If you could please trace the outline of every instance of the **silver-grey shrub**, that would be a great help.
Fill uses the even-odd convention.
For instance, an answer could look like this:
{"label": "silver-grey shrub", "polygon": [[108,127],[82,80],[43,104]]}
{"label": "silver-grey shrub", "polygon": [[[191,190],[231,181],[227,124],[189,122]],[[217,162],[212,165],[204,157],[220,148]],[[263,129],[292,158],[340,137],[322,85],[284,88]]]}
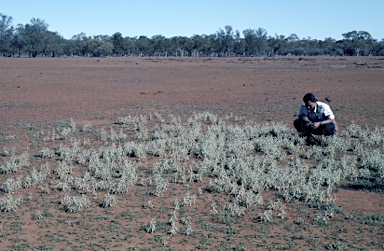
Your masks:
{"label": "silver-grey shrub", "polygon": [[34,185],[41,183],[47,178],[51,171],[49,166],[48,163],[42,164],[40,170],[36,170],[34,167],[32,170],[25,178],[23,185],[24,188],[30,188]]}
{"label": "silver-grey shrub", "polygon": [[0,211],[3,212],[15,211],[16,209],[21,203],[23,199],[21,196],[17,198],[12,198],[14,197],[10,194],[6,194],[1,200],[0,198]]}
{"label": "silver-grey shrub", "polygon": [[372,180],[377,184],[382,184],[382,183],[384,176],[384,154],[379,151],[381,150],[377,149],[365,149],[361,154],[359,157],[360,161],[359,162],[359,176],[362,178]]}
{"label": "silver-grey shrub", "polygon": [[54,157],[55,156],[55,152],[51,149],[46,147],[44,147],[41,151],[34,155],[36,157],[44,158],[48,158],[50,159]]}
{"label": "silver-grey shrub", "polygon": [[11,155],[8,161],[4,165],[0,165],[0,172],[4,174],[15,173],[22,169],[26,167],[29,167],[30,163],[29,162],[29,155],[26,151],[24,154],[23,152],[20,156],[12,155]]}
{"label": "silver-grey shrub", "polygon": [[364,143],[371,146],[380,147],[383,152],[384,148],[384,127],[380,127],[382,128],[376,128],[368,133],[368,134],[364,139]]}
{"label": "silver-grey shrub", "polygon": [[6,193],[12,193],[22,187],[22,182],[21,178],[15,178],[17,179],[10,178],[6,179],[6,180],[1,187],[1,190],[5,192]]}
{"label": "silver-grey shrub", "polygon": [[71,164],[69,164],[66,162],[59,161],[58,164],[57,168],[53,171],[59,176],[60,179],[64,179],[68,178],[68,175],[70,175],[72,171],[73,167]]}
{"label": "silver-grey shrub", "polygon": [[104,196],[102,203],[102,207],[105,208],[109,207],[113,207],[116,203],[117,202],[115,196],[112,195],[108,193]]}
{"label": "silver-grey shrub", "polygon": [[1,154],[1,156],[5,157],[15,155],[15,147],[12,147],[9,149],[5,147],[3,147]]}
{"label": "silver-grey shrub", "polygon": [[148,155],[153,156],[160,157],[164,156],[166,147],[166,140],[162,139],[157,139],[155,140],[149,140],[145,145],[145,151]]}
{"label": "silver-grey shrub", "polygon": [[347,131],[346,132],[350,137],[355,138],[365,138],[367,135],[367,130],[362,129],[361,126],[357,125],[353,123],[347,127]]}
{"label": "silver-grey shrub", "polygon": [[69,213],[78,212],[84,210],[89,204],[89,200],[85,194],[84,194],[80,196],[72,196],[72,197],[67,194],[66,194],[62,200],[61,203],[64,207],[66,211],[71,212]]}

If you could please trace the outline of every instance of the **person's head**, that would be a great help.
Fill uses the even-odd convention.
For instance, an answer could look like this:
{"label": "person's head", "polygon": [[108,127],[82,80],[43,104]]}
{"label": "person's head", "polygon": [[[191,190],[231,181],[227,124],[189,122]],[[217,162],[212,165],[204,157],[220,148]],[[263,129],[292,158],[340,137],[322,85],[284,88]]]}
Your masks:
{"label": "person's head", "polygon": [[315,94],[309,93],[307,93],[303,98],[303,100],[305,104],[305,105],[309,110],[313,110],[316,106],[316,101],[317,101],[314,95]]}

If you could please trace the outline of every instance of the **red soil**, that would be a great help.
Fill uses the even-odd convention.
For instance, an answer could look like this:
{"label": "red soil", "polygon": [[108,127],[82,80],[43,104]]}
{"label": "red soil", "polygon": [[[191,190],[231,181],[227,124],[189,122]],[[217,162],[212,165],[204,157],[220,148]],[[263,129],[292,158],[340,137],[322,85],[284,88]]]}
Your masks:
{"label": "red soil", "polygon": [[206,110],[215,113],[232,113],[260,119],[261,124],[268,120],[277,121],[291,125],[305,92],[313,92],[319,100],[323,101],[326,97],[331,99],[330,104],[336,114],[339,126],[344,127],[353,122],[360,125],[373,127],[382,125],[384,120],[383,110],[380,104],[384,93],[383,77],[384,63],[380,58],[372,59],[357,57],[335,58],[331,57],[315,58],[286,58],[278,60],[263,60],[256,58],[230,58],[224,59],[210,58],[56,58],[31,59],[27,58],[0,58],[0,121],[27,120],[54,121],[58,119],[67,119],[84,120],[100,117],[108,118],[122,114],[157,111],[161,113],[172,112],[179,115]]}

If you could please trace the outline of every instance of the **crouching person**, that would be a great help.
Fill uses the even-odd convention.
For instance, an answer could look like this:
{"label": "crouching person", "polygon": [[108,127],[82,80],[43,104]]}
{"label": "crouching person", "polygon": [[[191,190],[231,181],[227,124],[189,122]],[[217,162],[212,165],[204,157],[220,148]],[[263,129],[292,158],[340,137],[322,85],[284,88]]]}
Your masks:
{"label": "crouching person", "polygon": [[335,117],[329,105],[322,102],[318,102],[314,95],[311,93],[307,93],[303,98],[303,103],[300,108],[298,115],[298,118],[294,121],[294,125],[296,129],[299,133],[301,137],[306,137],[307,144],[312,145],[321,143],[312,135],[320,135],[329,136],[334,135],[335,131]]}

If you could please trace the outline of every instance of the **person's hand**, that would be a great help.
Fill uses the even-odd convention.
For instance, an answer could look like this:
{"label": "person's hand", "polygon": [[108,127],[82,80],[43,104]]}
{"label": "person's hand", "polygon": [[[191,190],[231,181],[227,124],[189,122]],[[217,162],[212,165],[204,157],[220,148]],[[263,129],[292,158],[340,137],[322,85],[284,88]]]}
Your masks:
{"label": "person's hand", "polygon": [[321,122],[314,122],[312,125],[313,130],[314,129],[317,129],[321,124]]}

